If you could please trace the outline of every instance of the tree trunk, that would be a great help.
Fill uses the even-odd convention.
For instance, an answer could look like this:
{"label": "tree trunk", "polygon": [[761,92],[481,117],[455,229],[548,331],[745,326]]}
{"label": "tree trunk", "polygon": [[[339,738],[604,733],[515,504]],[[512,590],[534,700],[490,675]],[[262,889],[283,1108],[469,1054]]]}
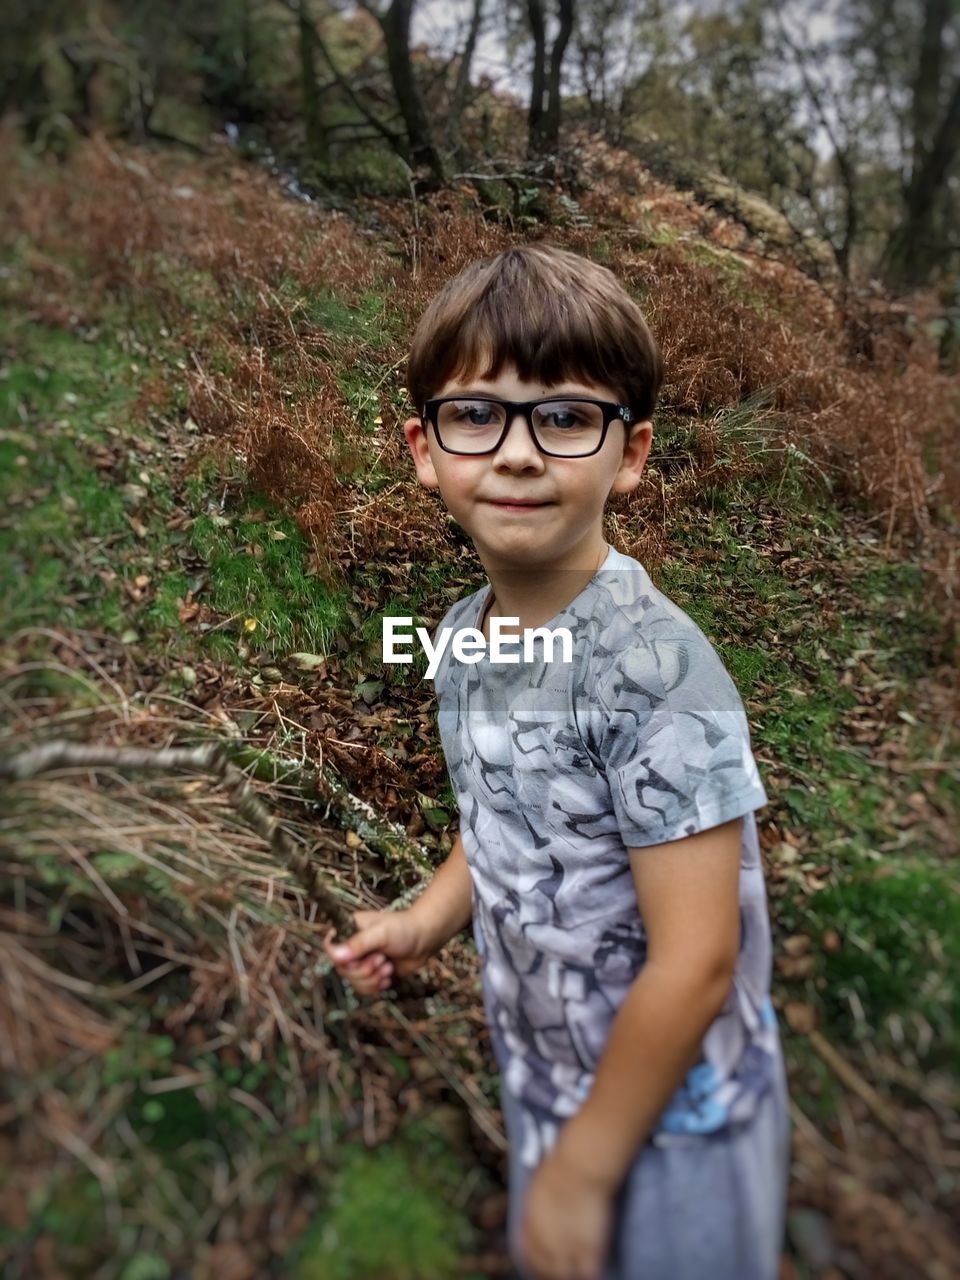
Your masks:
{"label": "tree trunk", "polygon": [[409,147],[409,161],[414,171],[414,188],[425,190],[441,186],[445,180],[445,167],[439,151],[436,146],[419,87],[415,77],[409,46],[409,32],[414,0],[392,0],[386,12],[377,17],[385,38],[387,60],[395,94],[406,128]]}
{"label": "tree trunk", "polygon": [[906,196],[905,212],[899,224],[890,235],[881,260],[880,274],[885,284],[893,291],[904,291],[927,283],[944,254],[945,248],[935,228],[936,205],[941,192],[946,172],[958,153],[957,134],[960,129],[960,83],[958,83],[932,149],[919,172],[912,176]]}
{"label": "tree trunk", "polygon": [[528,158],[546,162],[555,155],[558,147],[561,115],[560,85],[563,59],[574,26],[574,0],[559,0],[559,28],[548,57],[547,51],[546,20],[542,0],[527,0],[527,12],[534,43],[534,60],[528,123]]}
{"label": "tree trunk", "polygon": [[534,43],[534,57],[530,100],[528,114],[528,158],[540,157],[544,153],[543,132],[544,102],[547,90],[546,69],[546,36],[545,17],[541,0],[527,0],[528,19]]}
{"label": "tree trunk", "polygon": [[95,59],[85,59],[80,55],[75,55],[68,45],[61,45],[60,52],[70,69],[71,74],[73,97],[76,107],[75,121],[79,129],[85,134],[89,135],[92,129],[94,112],[91,90],[91,82],[98,69],[98,65]]}
{"label": "tree trunk", "polygon": [[960,79],[954,84],[947,107],[938,125],[937,108],[940,99],[944,48],[944,30],[951,8],[949,0],[927,0],[921,48],[913,91],[912,115],[914,136],[911,175],[904,193],[904,211],[900,221],[891,233],[883,252],[879,270],[884,283],[895,292],[926,284],[943,255],[944,247],[938,238],[935,225],[936,206],[946,177],[960,150]]}
{"label": "tree trunk", "polygon": [[574,0],[559,0],[560,27],[551,52],[547,88],[547,103],[543,121],[542,132],[546,152],[555,153],[559,145],[559,135],[561,115],[561,105],[560,90],[563,58],[572,32],[574,20]]}
{"label": "tree trunk", "polygon": [[484,0],[475,0],[467,39],[457,72],[457,76],[453,93],[446,135],[448,144],[454,152],[458,165],[465,165],[467,158],[462,140],[461,123],[470,84],[469,75],[482,20]]}
{"label": "tree trunk", "polygon": [[241,16],[239,47],[239,54],[242,71],[242,76],[237,96],[243,112],[243,119],[255,120],[260,113],[258,102],[257,84],[254,78],[254,48],[253,25],[251,9],[251,0],[243,0]]}
{"label": "tree trunk", "polygon": [[322,125],[316,75],[316,31],[309,9],[309,0],[299,0],[297,16],[298,26],[301,90],[305,132],[305,159],[326,166],[329,159],[326,135]]}

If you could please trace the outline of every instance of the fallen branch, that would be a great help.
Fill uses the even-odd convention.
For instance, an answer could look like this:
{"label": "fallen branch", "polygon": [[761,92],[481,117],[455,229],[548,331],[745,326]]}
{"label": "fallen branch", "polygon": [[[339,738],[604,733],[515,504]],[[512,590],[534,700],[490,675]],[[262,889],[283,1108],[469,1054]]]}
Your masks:
{"label": "fallen branch", "polygon": [[231,761],[222,742],[198,747],[151,749],[80,744],[62,741],[53,741],[26,751],[16,757],[0,758],[0,779],[25,780],[61,767],[106,768],[160,772],[192,771],[211,774],[221,782],[234,806],[243,818],[269,845],[274,856],[293,873],[342,938],[348,938],[356,931],[352,913],[345,909],[326,882],[323,873],[312,863],[309,851],[289,837],[276,817],[254,793],[248,776]]}
{"label": "fallen branch", "polygon": [[417,886],[432,875],[434,868],[424,848],[408,836],[402,827],[385,819],[367,802],[352,794],[328,768],[312,769],[298,762],[284,760],[262,749],[233,743],[223,746],[229,758],[249,776],[274,784],[294,779],[301,791],[318,799],[324,806],[323,816],[326,821],[332,814],[340,827],[352,831],[367,845],[381,856],[388,865],[409,867],[414,871]]}

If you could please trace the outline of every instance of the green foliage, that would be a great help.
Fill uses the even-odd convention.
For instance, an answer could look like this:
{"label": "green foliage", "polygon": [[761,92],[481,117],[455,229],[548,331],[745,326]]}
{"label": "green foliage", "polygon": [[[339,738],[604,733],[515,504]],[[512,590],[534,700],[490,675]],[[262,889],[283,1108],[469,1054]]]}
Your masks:
{"label": "green foliage", "polygon": [[[849,1036],[858,1034],[858,1022],[849,1000],[854,992],[867,1023],[862,1032],[871,1035],[881,1025],[896,1043],[908,1035],[918,1058],[928,1067],[947,1067],[956,1062],[960,1041],[960,883],[945,870],[915,862],[896,868],[872,864],[847,871],[839,882],[815,895],[810,903],[810,922],[821,935],[828,928],[837,929],[844,943],[839,951],[823,953],[824,999],[829,1014]],[[933,1034],[927,1039],[917,1015],[929,1024]]]}
{"label": "green foliage", "polygon": [[124,1267],[120,1275],[120,1280],[169,1280],[172,1273],[169,1263],[158,1254],[142,1252],[134,1255]]}
{"label": "green foliage", "polygon": [[[938,850],[918,835],[910,840],[911,862],[898,865],[883,855],[892,848],[891,806],[910,814],[908,795],[930,779],[886,771],[849,734],[850,713],[877,688],[899,687],[904,708],[909,709],[909,688],[931,665],[930,639],[936,632],[920,568],[859,547],[853,555],[838,510],[828,505],[789,507],[783,537],[800,564],[810,566],[800,579],[788,579],[767,551],[761,525],[747,513],[764,510],[764,502],[745,489],[733,492],[727,515],[679,520],[674,529],[676,552],[654,575],[658,584],[696,620],[715,644],[748,706],[753,746],[764,762],[760,770],[781,825],[800,833],[830,870],[828,886],[811,894],[800,880],[774,906],[781,931],[819,938],[831,927],[844,939],[838,952],[815,947],[817,983],[803,994],[819,1006],[824,1024],[844,1038],[861,1034],[896,1055],[914,1054],[924,1067],[949,1066],[958,1050],[960,899],[957,882],[942,865]],[[947,813],[956,811],[957,780],[944,768],[933,783]],[[816,1114],[829,1117],[835,1096],[827,1079],[817,1085]],[[801,1060],[802,1042],[793,1036],[789,1050]],[[921,740],[911,748],[918,759],[925,753]],[[810,1089],[822,1073],[811,1067]],[[867,656],[866,685],[860,661]]]}
{"label": "green foliage", "polygon": [[724,663],[743,697],[749,697],[757,681],[768,673],[770,666],[770,656],[768,651],[762,648],[743,646],[725,645],[719,647]]}
{"label": "green foliage", "polygon": [[[200,579],[180,565],[185,536],[167,530],[165,516],[175,502],[163,472],[133,460],[123,467],[116,423],[127,413],[138,384],[138,367],[104,339],[95,345],[58,330],[7,328],[8,337],[16,337],[17,358],[6,362],[0,388],[0,497],[11,513],[0,528],[0,589],[7,627],[64,623],[106,630],[181,651],[192,643],[179,618],[189,591],[198,591]],[[198,512],[185,542],[210,572],[205,602],[233,622],[212,636],[211,651],[236,654],[237,645],[225,643],[231,633],[272,654],[294,649],[327,651],[341,618],[342,600],[306,570],[310,547],[294,521],[275,513],[269,524],[250,517],[262,503],[255,494],[240,501],[236,517],[223,517],[207,498],[212,488],[223,488],[222,465],[212,460],[195,468],[186,481],[183,499]],[[138,609],[121,586],[147,570],[151,592]],[[57,432],[45,431],[43,449],[22,425],[60,415]],[[58,673],[30,673],[31,684],[49,687]],[[101,468],[90,463],[97,448],[107,465]],[[148,529],[145,540],[138,537],[130,519]],[[253,634],[242,630],[248,618],[257,625]]]}
{"label": "green foliage", "polygon": [[[337,192],[342,196],[364,196],[403,197],[409,195],[410,185],[409,168],[384,142],[374,138],[361,146],[356,145],[344,147],[332,162],[323,165],[313,162],[304,172],[304,187],[315,193]],[[290,161],[299,167],[302,157],[298,150],[289,154]]]}
{"label": "green foliage", "polygon": [[[190,900],[183,893],[174,877],[160,866],[131,854],[108,850],[93,855],[91,861],[96,870],[117,894],[131,894],[147,892],[157,902],[171,903],[187,922],[195,918],[195,908]],[[87,877],[87,893],[93,893]]]}
{"label": "green foliage", "polygon": [[[925,673],[930,663],[921,569],[872,559],[821,568],[817,557],[839,539],[843,513],[815,499],[811,462],[796,447],[787,460],[775,455],[766,394],[720,419],[716,447],[722,467],[746,453],[760,465],[750,488],[722,475],[681,514],[675,532],[677,554],[655,575],[659,584],[708,632],[745,699],[778,823],[802,831],[830,867],[829,887],[815,894],[793,889],[776,904],[782,926],[820,938],[829,927],[844,935],[840,952],[821,950],[815,992],[827,1022],[859,1035],[859,1007],[889,1048],[905,1038],[924,1064],[946,1064],[957,1049],[958,898],[956,882],[917,838],[912,861],[879,880],[874,869],[893,846],[888,790],[917,787],[916,777],[889,778],[850,737],[845,723],[864,690],[841,679],[868,647],[875,673],[889,687]],[[383,667],[378,660],[382,614],[407,615],[432,629],[451,602],[480,584],[459,559],[413,555],[414,564],[355,564],[350,593],[333,593],[311,571],[310,547],[293,520],[244,488],[243,459],[211,460],[195,468],[176,494],[161,455],[145,470],[135,434],[151,429],[148,413],[133,422],[130,403],[146,371],[128,355],[133,331],[105,313],[97,340],[3,321],[7,357],[0,386],[0,496],[8,511],[0,536],[0,583],[9,600],[7,625],[51,621],[138,636],[171,693],[192,689],[202,657],[212,653],[234,667],[275,654],[349,652],[340,669],[340,687],[374,709],[422,676],[427,660],[415,644],[413,665]],[[292,1094],[280,1054],[256,1064],[176,1046],[171,1036],[153,1036],[192,979],[179,972],[148,986],[128,1002],[131,1024],[78,1094],[126,1088],[122,1119],[140,1143],[117,1192],[135,1220],[147,1185],[153,1221],[175,1223],[182,1234],[211,1215],[210,1187],[225,1167],[233,1179],[264,1157],[257,1193],[269,1198],[274,1165],[325,1180],[324,1160],[342,1160],[332,1192],[284,1273],[300,1280],[441,1280],[456,1273],[468,1228],[457,1207],[462,1171],[449,1143],[417,1126],[384,1148],[330,1147],[316,1115],[274,1132],[270,1116],[238,1101],[237,1089],[282,1113]],[[306,292],[292,280],[282,288],[293,314],[327,335],[335,378],[370,446],[350,482],[371,494],[397,478],[382,454],[376,419],[386,396],[400,397],[396,365],[382,357],[403,337],[383,290],[347,300],[328,288]],[[93,868],[115,894],[147,899],[154,919],[170,918],[188,936],[197,916],[173,876],[127,852],[106,848],[90,856]],[[102,1249],[104,1212],[98,1185],[83,1171],[35,1198],[30,1232]],[[152,263],[166,290],[188,300],[197,344],[212,342],[205,369],[229,368],[231,358],[214,342],[224,305],[217,279],[158,256]],[[56,930],[81,898],[83,912],[98,893],[88,873],[66,856],[37,857],[36,880],[50,903],[48,923]],[[110,1265],[127,1280],[160,1280],[172,1274],[153,1237],[125,1224]],[[699,460],[706,442],[702,424],[678,417],[655,436],[656,464],[667,480]],[[85,674],[47,669],[23,674],[17,693],[82,701],[99,695]],[[765,527],[750,516],[772,505],[791,514],[788,535],[810,575],[781,572],[765,546]],[[456,806],[449,784],[431,796],[412,789],[408,797],[434,832],[444,831]],[[818,1087],[824,1119],[833,1112],[835,1082],[800,1041],[790,1048]],[[387,754],[421,734],[412,722],[396,720],[377,739]],[[736,293],[743,272],[696,245],[692,251]],[[179,621],[188,594],[213,610],[213,631]],[[947,812],[956,812],[958,782],[945,769],[932,780]],[[835,617],[819,607],[844,575],[851,590]],[[204,1074],[203,1085],[171,1090],[166,1086],[183,1064]],[[142,569],[151,575],[150,596],[137,606],[129,591]],[[521,212],[533,217],[541,194],[535,186],[520,194]],[[253,314],[253,288],[236,296],[237,315]],[[135,323],[157,326],[149,293]],[[108,1126],[98,1139],[111,1153],[125,1149]],[[169,403],[185,413],[187,398],[182,378]],[[171,530],[163,516],[175,509],[188,517]],[[599,261],[613,252],[605,238],[592,246]],[[922,1018],[934,1039],[925,1045]]]}
{"label": "green foliage", "polygon": [[33,1231],[49,1233],[62,1250],[95,1245],[103,1230],[103,1194],[99,1183],[91,1172],[75,1167],[62,1172],[32,1195]]}
{"label": "green foliage", "polygon": [[458,1275],[463,1219],[452,1203],[458,1167],[440,1138],[422,1125],[398,1140],[372,1150],[354,1146],[345,1148],[330,1200],[304,1238],[298,1244],[290,1273],[292,1280],[407,1280],[451,1280]]}
{"label": "green foliage", "polygon": [[344,400],[351,407],[355,421],[372,435],[377,425],[375,419],[380,415],[380,389],[376,380],[374,370],[363,361],[355,361],[348,364],[340,364],[337,373],[337,383]]}

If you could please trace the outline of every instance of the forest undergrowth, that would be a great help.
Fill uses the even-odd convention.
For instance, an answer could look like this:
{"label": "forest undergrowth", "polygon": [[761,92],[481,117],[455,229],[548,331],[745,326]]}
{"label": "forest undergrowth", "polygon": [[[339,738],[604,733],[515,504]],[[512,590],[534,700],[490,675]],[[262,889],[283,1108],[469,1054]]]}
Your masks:
{"label": "forest undergrowth", "polygon": [[[422,668],[384,666],[379,649],[383,614],[411,614],[427,626],[484,578],[465,535],[415,482],[402,439],[404,343],[433,290],[472,258],[539,235],[610,264],[636,294],[664,351],[667,374],[642,488],[610,509],[608,540],[638,559],[716,643],[744,698],[770,807],[757,814],[775,925],[776,985],[793,1096],[794,1154],[786,1277],[946,1278],[960,1271],[960,1143],[956,715],[957,378],[940,369],[923,297],[895,306],[870,293],[835,298],[734,224],[596,145],[578,203],[544,192],[547,222],[483,217],[467,185],[421,200],[358,199],[350,216],[288,198],[270,176],[225,154],[216,162],[89,139],[63,164],[35,159],[5,134],[0,341],[0,578],[5,624],[0,643],[0,1060],[0,1256],[10,1277],[435,1279],[506,1275],[503,1131],[472,941],[463,934],[416,980],[376,1001],[360,1000],[331,973],[318,943],[329,924],[318,883],[346,910],[406,901],[451,846],[457,822]],[[37,746],[61,740],[120,751],[222,743],[314,870],[306,877],[252,829],[221,782],[202,772],[74,763],[34,773]]]}

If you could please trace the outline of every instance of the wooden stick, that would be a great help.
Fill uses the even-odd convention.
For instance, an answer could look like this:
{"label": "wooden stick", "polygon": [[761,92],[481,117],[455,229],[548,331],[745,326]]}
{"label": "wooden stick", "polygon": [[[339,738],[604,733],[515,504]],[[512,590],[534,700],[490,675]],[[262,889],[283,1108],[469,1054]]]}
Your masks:
{"label": "wooden stick", "polygon": [[808,1038],[812,1046],[840,1080],[863,1100],[873,1115],[895,1136],[900,1137],[900,1125],[896,1114],[877,1092],[833,1047],[818,1030],[813,1030],[809,1033]]}

